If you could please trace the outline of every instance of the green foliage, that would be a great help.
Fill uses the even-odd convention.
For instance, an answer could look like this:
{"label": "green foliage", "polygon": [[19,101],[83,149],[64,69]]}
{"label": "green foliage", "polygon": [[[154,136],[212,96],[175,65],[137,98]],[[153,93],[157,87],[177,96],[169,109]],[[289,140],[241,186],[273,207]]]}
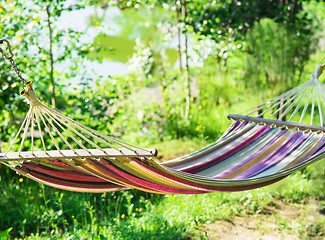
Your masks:
{"label": "green foliage", "polygon": [[[274,203],[274,199],[282,199],[288,202],[297,202],[304,203],[310,198],[325,200],[324,192],[324,162],[320,162],[305,169],[313,174],[307,179],[305,172],[295,174],[280,182],[270,186],[255,190],[233,193],[217,193],[198,195],[163,195],[151,194],[135,190],[111,193],[96,194],[61,191],[47,186],[42,187],[37,183],[19,176],[7,177],[3,175],[0,186],[2,190],[0,204],[1,223],[0,232],[6,236],[10,232],[11,237],[42,239],[49,237],[53,239],[82,238],[86,237],[92,239],[186,239],[202,224],[220,219],[229,220],[234,216],[241,216],[263,214],[269,214],[266,210],[269,206],[278,206]],[[321,224],[312,223],[308,226],[301,226],[300,235],[305,236],[317,236],[324,231]],[[286,222],[282,222],[283,227],[292,228]],[[204,237],[204,231],[200,234]],[[12,230],[7,228],[12,226]]]}
{"label": "green foliage", "polygon": [[[197,150],[201,146],[218,138],[231,122],[226,119],[226,113],[235,113],[247,108],[272,94],[273,89],[283,84],[286,89],[300,81],[300,77],[313,72],[314,65],[323,59],[323,52],[309,60],[316,47],[318,29],[315,25],[320,24],[322,13],[315,2],[308,4],[301,1],[289,1],[283,6],[276,5],[276,1],[189,1],[184,31],[191,34],[189,38],[190,59],[191,103],[189,117],[185,118],[185,89],[183,80],[174,67],[177,51],[169,45],[175,41],[175,9],[182,7],[180,1],[78,1],[71,5],[65,0],[41,1],[31,5],[29,1],[6,1],[0,4],[0,32],[12,42],[16,63],[28,80],[32,79],[36,84],[37,91],[42,101],[49,103],[52,97],[51,66],[54,68],[53,76],[55,80],[57,106],[63,113],[83,124],[102,132],[145,147],[157,145],[164,158],[168,154],[175,156]],[[42,239],[187,239],[205,223],[218,219],[229,220],[234,216],[262,214],[274,203],[272,199],[282,199],[288,202],[305,202],[310,198],[325,200],[324,163],[318,163],[272,186],[252,191],[236,193],[217,193],[193,196],[182,195],[174,196],[150,194],[134,190],[114,193],[94,194],[67,192],[44,186],[19,176],[4,166],[0,167],[1,178],[0,185],[0,237],[7,237]],[[122,25],[120,35],[110,36],[100,32],[92,44],[83,44],[81,40],[84,33],[62,28],[55,23],[62,14],[84,8],[86,2],[106,9],[110,4],[122,10],[121,19],[115,20]],[[28,108],[19,95],[19,84],[8,62],[0,60],[0,130],[1,150],[3,151],[17,130]],[[122,61],[128,61],[133,70],[121,76],[100,76],[88,72],[83,63],[88,59],[100,62],[107,58]],[[320,224],[313,224],[299,227],[302,237],[320,236],[324,231]],[[51,64],[49,50],[49,28],[47,15],[51,18],[53,60]],[[99,27],[105,18],[92,16],[89,27]],[[303,9],[317,12],[320,18],[308,13]],[[199,232],[200,237],[204,239],[207,233]],[[283,228],[290,226],[283,221]],[[26,140],[25,150],[30,146]],[[257,93],[255,86],[261,88]],[[52,142],[47,138],[49,147]]]}
{"label": "green foliage", "polygon": [[4,239],[10,239],[10,233],[12,229],[13,228],[10,228],[4,231],[0,232],[0,239],[6,240]]}
{"label": "green foliage", "polygon": [[87,57],[93,60],[97,60],[108,59],[115,61],[123,62],[125,63],[129,60],[133,53],[134,52],[135,42],[134,40],[130,40],[126,38],[118,36],[110,36],[103,34],[99,34],[94,41],[93,48],[93,50],[89,53]]}
{"label": "green foliage", "polygon": [[262,1],[241,0],[239,1],[225,0],[227,1],[191,1],[188,6],[189,10],[188,22],[199,35],[206,36],[211,36],[216,42],[224,39],[228,40],[235,39],[239,39],[243,37],[245,32],[254,26],[254,23],[259,21],[264,18],[274,19],[278,22],[286,23],[290,25],[301,24],[308,25],[310,20],[300,16],[299,14],[303,9],[303,0],[292,0],[284,2],[278,2],[270,0]]}
{"label": "green foliage", "polygon": [[309,32],[305,33],[303,31],[298,33],[290,31],[287,26],[277,23],[270,19],[264,19],[255,24],[251,31],[249,31],[246,37],[246,40],[248,52],[246,59],[247,65],[245,76],[245,84],[250,87],[263,88],[276,88],[284,90],[288,90],[298,85],[307,61],[316,48],[318,41],[317,37]]}
{"label": "green foliage", "polygon": [[[34,4],[29,4],[29,1],[21,0],[19,1],[6,1],[0,5],[0,9],[1,13],[0,18],[1,24],[0,31],[5,34],[1,36],[8,39],[12,46],[15,61],[18,67],[21,71],[26,81],[33,81],[39,97],[42,101],[49,103],[51,99],[63,94],[65,85],[71,85],[71,79],[78,74],[81,82],[85,77],[82,71],[81,59],[87,52],[87,47],[80,44],[79,40],[81,36],[81,32],[77,32],[70,29],[61,30],[55,23],[63,13],[82,8],[82,4],[69,5],[64,1],[39,1]],[[23,98],[19,95],[21,88],[19,80],[11,70],[12,66],[1,55],[0,82],[1,86],[0,93],[0,138],[3,145],[0,149],[5,149],[8,145],[9,141],[17,131],[24,115],[27,111],[28,105],[23,102]],[[57,102],[57,107],[65,109],[66,105],[65,99],[60,98]],[[57,71],[56,66],[60,64],[66,66],[65,71]],[[2,44],[3,51],[8,52],[6,46]],[[79,62],[79,69],[74,67]]]}

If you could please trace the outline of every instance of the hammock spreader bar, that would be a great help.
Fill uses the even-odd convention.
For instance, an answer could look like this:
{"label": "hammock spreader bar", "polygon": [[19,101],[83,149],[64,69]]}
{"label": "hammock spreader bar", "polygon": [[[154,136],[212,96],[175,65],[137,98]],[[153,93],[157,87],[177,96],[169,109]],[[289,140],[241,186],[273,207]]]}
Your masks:
{"label": "hammock spreader bar", "polygon": [[297,130],[304,131],[306,130],[318,132],[321,131],[321,132],[325,132],[325,127],[315,126],[314,125],[300,124],[283,121],[267,119],[261,118],[251,117],[239,115],[229,114],[227,117],[228,119],[233,120],[239,120],[252,122],[256,123],[265,124],[272,126],[275,126],[281,128],[295,129]]}
{"label": "hammock spreader bar", "polygon": [[118,150],[109,148],[111,149],[102,149],[105,151],[103,152],[97,149],[89,149],[86,151],[82,149],[78,149],[74,151],[70,150],[62,150],[59,152],[56,150],[51,150],[44,152],[45,151],[23,152],[20,153],[16,152],[10,152],[6,154],[0,154],[0,162],[17,161],[21,161],[32,160],[36,158],[43,159],[41,160],[55,159],[59,160],[64,159],[69,159],[76,158],[81,159],[95,157],[97,158],[110,156],[111,157],[154,157],[158,154],[156,149],[152,148],[147,148],[143,150],[138,150],[132,151],[128,149],[120,149]]}

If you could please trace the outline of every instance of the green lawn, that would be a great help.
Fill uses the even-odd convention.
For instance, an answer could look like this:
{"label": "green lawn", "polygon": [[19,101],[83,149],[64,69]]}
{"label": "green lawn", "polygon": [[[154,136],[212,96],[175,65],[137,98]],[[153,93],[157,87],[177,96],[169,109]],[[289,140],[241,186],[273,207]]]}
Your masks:
{"label": "green lawn", "polygon": [[[243,192],[227,193],[220,192],[201,195],[166,195],[150,194],[134,190],[112,193],[98,194],[76,193],[64,191],[41,185],[2,168],[1,195],[0,206],[2,237],[9,233],[13,238],[22,239],[151,239],[207,239],[210,233],[209,226],[217,221],[231,221],[237,217],[265,217],[271,207],[277,206],[279,201],[288,204],[301,204],[307,207],[310,200],[317,200],[318,208],[324,208],[325,204],[325,162],[321,161],[304,170],[296,173],[277,183],[263,188]],[[294,227],[290,221],[283,220],[280,216],[276,218],[278,213],[275,212],[271,214],[278,220],[277,224],[283,229],[298,236],[321,237],[325,231],[324,217],[305,226],[306,218],[301,218]],[[168,149],[163,157],[167,159],[177,156],[186,152],[195,150],[205,144],[201,140],[174,140],[168,143],[162,143],[156,148]],[[257,229],[262,233],[266,229]]]}

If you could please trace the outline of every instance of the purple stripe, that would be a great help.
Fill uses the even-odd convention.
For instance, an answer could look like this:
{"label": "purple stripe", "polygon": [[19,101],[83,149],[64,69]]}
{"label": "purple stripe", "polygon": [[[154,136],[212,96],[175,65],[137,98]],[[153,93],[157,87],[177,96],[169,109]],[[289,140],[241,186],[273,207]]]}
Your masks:
{"label": "purple stripe", "polygon": [[227,136],[233,132],[237,131],[237,130],[242,128],[246,126],[248,122],[246,121],[243,122],[237,121],[233,123],[224,133],[218,140],[224,139]]}
{"label": "purple stripe", "polygon": [[270,147],[280,138],[288,131],[286,129],[285,131],[281,131],[278,135],[270,139],[270,141],[266,142],[262,148],[253,155],[252,155],[245,159],[241,160],[240,164],[236,164],[235,166],[231,167],[215,176],[214,178],[220,178],[224,177],[229,174],[248,163],[249,162],[256,157],[264,152]]}
{"label": "purple stripe", "polygon": [[304,134],[301,132],[296,132],[284,143],[280,146],[270,155],[246,171],[242,173],[235,178],[233,179],[243,179],[251,177],[262,172],[266,170],[270,167],[285,159],[288,156],[301,144],[311,135],[309,134]]}
{"label": "purple stripe", "polygon": [[309,155],[311,159],[312,156],[313,157],[318,154],[325,151],[325,141],[324,136],[320,141],[316,148],[315,148],[316,150]]}
{"label": "purple stripe", "polygon": [[[182,170],[182,171],[192,173],[196,173],[200,171],[204,170],[212,166],[221,161],[225,160],[243,148],[248,146],[263,135],[264,134],[271,130],[269,126],[263,126],[258,130],[251,136],[240,143],[236,145],[232,148],[221,154],[213,158],[212,159],[198,165],[193,166]],[[231,146],[233,143],[232,141],[229,145]]]}
{"label": "purple stripe", "polygon": [[[212,192],[219,191],[224,192],[241,191],[248,190],[268,185],[278,181],[287,176],[283,176],[276,179],[256,184],[254,183],[250,183],[244,186],[242,185],[227,186],[223,186],[223,184],[218,184],[213,186],[209,186],[204,184],[199,184],[194,180],[186,180],[181,178],[181,176],[179,177],[175,177],[169,174],[163,172],[150,166],[150,163],[143,162],[139,161],[136,159],[134,159],[136,162],[144,167],[149,169],[159,174],[160,175],[165,176],[169,179],[175,180],[177,182],[186,184],[191,185],[195,187],[205,188],[207,191]],[[165,168],[171,172],[175,172],[183,174],[195,176],[196,178],[205,179],[209,179],[211,180],[213,178],[208,178],[182,172],[168,168]],[[186,194],[186,192],[182,189],[178,189],[180,190],[176,193]],[[214,183],[218,183],[218,181],[214,181]]]}
{"label": "purple stripe", "polygon": [[307,161],[311,158],[316,156],[316,155],[321,153],[325,151],[325,140],[323,137],[318,144],[310,151],[311,152],[307,154],[304,159],[302,159],[298,162],[295,163],[295,165],[297,165],[303,162]]}

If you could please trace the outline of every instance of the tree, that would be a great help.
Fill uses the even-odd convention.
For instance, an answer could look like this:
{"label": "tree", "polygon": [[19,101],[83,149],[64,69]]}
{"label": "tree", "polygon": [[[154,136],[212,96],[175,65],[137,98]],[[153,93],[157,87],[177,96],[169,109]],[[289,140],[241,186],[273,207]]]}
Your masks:
{"label": "tree", "polygon": [[[199,38],[204,38],[208,37],[212,39],[217,43],[224,42],[229,43],[245,41],[244,40],[246,32],[253,27],[255,22],[259,22],[261,19],[266,18],[274,19],[276,22],[285,24],[290,31],[298,32],[301,31],[308,31],[311,19],[304,15],[303,16],[299,13],[303,11],[303,0],[275,0],[258,1],[250,0],[233,0],[211,1],[196,1],[190,1],[188,5],[188,23]],[[219,49],[219,60],[226,59],[229,55],[227,50],[223,49]]]}
{"label": "tree", "polygon": [[[53,106],[63,107],[65,104],[64,99],[57,101],[56,96],[63,91],[64,85],[71,83],[71,79],[78,74],[80,79],[85,77],[82,73],[80,63],[78,69],[75,68],[75,64],[79,63],[88,51],[86,46],[79,43],[79,39],[82,33],[74,31],[70,29],[58,29],[56,23],[59,17],[66,11],[76,10],[82,8],[84,4],[78,4],[68,5],[64,0],[48,1],[38,1],[33,4],[25,0],[17,1],[6,1],[0,5],[0,22],[1,20],[0,31],[5,34],[2,36],[10,41],[13,51],[14,59],[18,67],[27,81],[34,81],[38,95],[41,100],[47,100],[51,99]],[[19,95],[20,90],[24,86],[19,86],[19,80],[11,70],[12,66],[2,58],[0,62],[0,82],[3,87],[0,90],[0,117],[1,121],[0,126],[0,139],[7,143],[11,134],[16,132],[19,121],[26,111],[27,106]],[[64,64],[69,67],[64,71],[57,71],[58,64]],[[6,51],[8,51],[5,46],[1,46]],[[61,43],[65,38],[65,44]]]}

